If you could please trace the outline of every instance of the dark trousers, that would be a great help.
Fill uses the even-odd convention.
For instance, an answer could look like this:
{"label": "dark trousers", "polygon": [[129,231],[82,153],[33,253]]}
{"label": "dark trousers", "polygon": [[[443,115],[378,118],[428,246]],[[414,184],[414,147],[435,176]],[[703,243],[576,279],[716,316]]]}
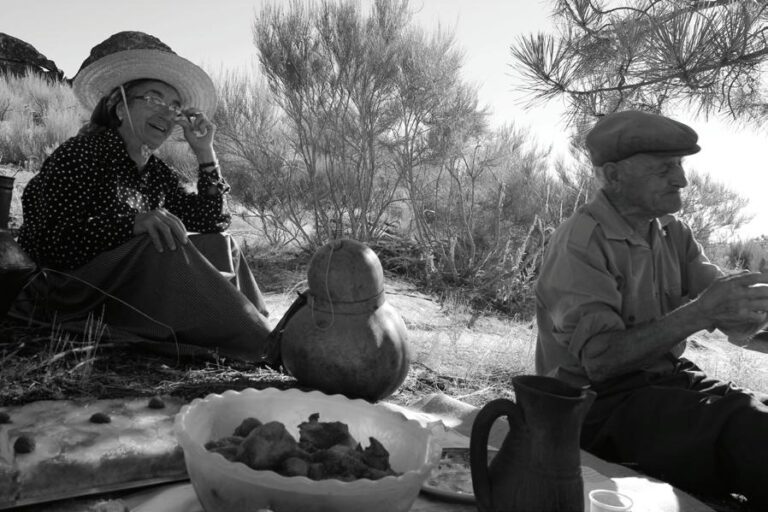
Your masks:
{"label": "dark trousers", "polygon": [[661,376],[640,371],[592,386],[598,395],[585,421],[582,432],[582,448],[600,457],[613,462],[636,464],[642,472],[686,490],[703,493],[738,493],[747,497],[751,510],[768,510],[768,396],[749,392],[732,384],[710,379],[690,361],[680,359],[673,373]]}
{"label": "dark trousers", "polygon": [[152,350],[173,356],[218,353],[225,356],[256,362],[274,362],[279,354],[279,348],[269,336],[271,331],[264,299],[242,253],[229,235],[216,233],[189,236],[192,243],[159,253],[154,247],[148,235],[137,236],[116,248],[102,253],[78,269],[64,272],[43,268],[23,289],[12,305],[9,316],[38,325],[55,325],[72,332],[88,332],[90,317],[101,318],[108,329],[108,336],[112,341],[135,342]]}

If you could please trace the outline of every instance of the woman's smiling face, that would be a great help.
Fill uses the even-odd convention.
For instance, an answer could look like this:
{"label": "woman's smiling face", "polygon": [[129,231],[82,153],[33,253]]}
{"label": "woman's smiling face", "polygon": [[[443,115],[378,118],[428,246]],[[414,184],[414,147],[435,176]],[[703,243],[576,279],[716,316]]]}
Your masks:
{"label": "woman's smiling face", "polygon": [[180,96],[174,88],[164,82],[156,81],[145,81],[128,90],[128,113],[130,117],[130,122],[124,114],[120,131],[128,144],[134,143],[140,145],[144,144],[153,150],[158,148],[170,135],[176,123],[177,114],[174,110],[181,107]]}

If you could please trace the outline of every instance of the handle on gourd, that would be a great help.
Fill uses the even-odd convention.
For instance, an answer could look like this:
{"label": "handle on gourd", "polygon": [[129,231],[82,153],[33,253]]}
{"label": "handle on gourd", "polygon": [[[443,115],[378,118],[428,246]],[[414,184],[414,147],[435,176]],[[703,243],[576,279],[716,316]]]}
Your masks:
{"label": "handle on gourd", "polygon": [[485,405],[477,415],[473,423],[470,440],[470,462],[473,490],[478,507],[481,512],[491,512],[495,510],[492,503],[491,488],[492,484],[489,477],[488,464],[488,452],[487,448],[491,427],[500,416],[507,416],[510,424],[510,428],[514,429],[518,423],[522,422],[522,414],[519,410],[517,404],[507,399],[496,399]]}

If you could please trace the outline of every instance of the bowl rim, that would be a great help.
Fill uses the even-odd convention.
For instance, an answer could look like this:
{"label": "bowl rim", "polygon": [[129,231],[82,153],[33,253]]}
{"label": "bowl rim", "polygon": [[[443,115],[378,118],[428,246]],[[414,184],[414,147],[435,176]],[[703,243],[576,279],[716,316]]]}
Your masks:
{"label": "bowl rim", "polygon": [[[233,476],[240,480],[251,482],[256,478],[259,485],[300,492],[296,485],[301,485],[310,492],[312,487],[336,488],[340,491],[360,491],[377,486],[398,487],[403,483],[423,482],[439,462],[442,450],[436,437],[430,429],[424,426],[418,421],[407,417],[402,412],[360,399],[347,397],[341,394],[328,394],[315,390],[306,391],[294,388],[284,390],[270,387],[263,389],[245,388],[241,390],[227,390],[221,393],[211,393],[203,398],[197,398],[180,409],[174,421],[174,429],[180,444],[185,453],[189,450],[196,456],[224,471],[234,471]],[[235,399],[242,395],[281,396],[292,394],[319,398],[326,400],[351,402],[357,406],[373,407],[383,414],[392,416],[403,422],[407,427],[426,436],[426,447],[423,461],[418,468],[407,470],[397,475],[392,475],[374,480],[364,478],[348,481],[335,479],[313,480],[305,476],[285,476],[271,470],[256,470],[239,461],[230,461],[219,453],[206,450],[204,445],[193,440],[185,428],[185,419],[196,409],[214,401]]]}

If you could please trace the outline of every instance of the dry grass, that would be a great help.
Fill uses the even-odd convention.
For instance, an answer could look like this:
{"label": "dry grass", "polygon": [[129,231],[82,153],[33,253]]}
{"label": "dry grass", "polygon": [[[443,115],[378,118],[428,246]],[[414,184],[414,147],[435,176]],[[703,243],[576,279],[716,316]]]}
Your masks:
{"label": "dry grass", "polygon": [[[219,358],[178,360],[172,357],[146,352],[138,347],[105,341],[103,335],[106,326],[95,319],[84,337],[54,329],[37,329],[18,325],[7,320],[0,324],[0,360],[3,370],[0,380],[0,404],[7,405],[43,399],[169,394],[190,398],[231,389],[297,386],[293,378],[270,369]],[[512,376],[532,371],[535,336],[531,324],[517,324],[498,317],[478,315],[457,301],[442,304],[419,291],[409,283],[390,279],[387,283],[388,300],[400,311],[408,327],[413,363],[406,382],[391,399],[399,403],[408,403],[429,393],[440,391],[477,405],[497,397],[510,395]],[[264,284],[268,306],[273,313],[271,321],[276,323],[304,285],[303,266],[295,262],[285,264],[266,273],[263,263],[255,266],[259,277],[271,276],[281,282],[267,280]]]}
{"label": "dry grass", "polygon": [[[219,358],[177,360],[173,357],[147,352],[136,346],[116,344],[103,339],[104,325],[95,318],[85,336],[76,336],[57,329],[33,329],[6,321],[0,324],[0,405],[43,399],[169,394],[190,398],[230,389],[296,386],[295,379],[270,369]],[[441,301],[422,293],[413,284],[389,278],[386,287],[388,301],[400,312],[408,328],[412,364],[407,379],[391,400],[405,405],[437,390],[479,406],[494,398],[511,396],[511,379],[516,375],[533,373],[536,332],[534,321],[520,322],[472,311],[458,294]],[[721,334],[698,333],[686,354],[715,378],[733,381],[744,387],[768,393],[767,354],[743,350],[727,343]],[[265,284],[267,304],[273,313],[271,320],[275,324],[305,284],[302,264],[292,261],[266,272],[264,262],[256,266],[259,278],[270,277]]]}
{"label": "dry grass", "polygon": [[3,370],[0,376],[0,405],[10,405],[48,399],[109,398],[167,394],[189,399],[229,389],[276,387],[281,388],[295,386],[295,380],[266,368],[257,368],[241,362],[213,358],[178,360],[174,357],[151,353],[134,346],[99,341],[95,343],[58,330],[45,330],[23,327],[6,321],[0,324],[0,364]]}
{"label": "dry grass", "polygon": [[710,333],[704,331],[696,334],[685,355],[703,369],[710,377],[721,380],[730,381],[741,387],[768,394],[768,354],[762,350],[768,351],[768,341],[761,342],[765,347],[758,347],[754,350],[743,349],[728,342],[725,336],[718,332]]}
{"label": "dry grass", "polygon": [[50,82],[34,73],[21,77],[0,73],[0,158],[1,162],[37,167],[48,154],[65,140],[76,133],[85,119],[85,113],[69,85],[59,82]]}
{"label": "dry grass", "polygon": [[[91,323],[90,334],[80,338],[55,330],[30,329],[6,322],[0,322],[0,406],[44,399],[56,399],[149,396],[164,394],[178,396],[187,400],[232,389],[276,387],[282,389],[298,386],[294,378],[272,370],[218,358],[182,360],[141,351],[135,347],[105,342],[102,336],[104,326],[96,320]],[[472,311],[460,295],[452,295],[440,301],[424,294],[407,282],[389,278],[386,285],[387,299],[401,314],[408,328],[413,361],[405,382],[390,400],[402,404],[408,404],[428,394],[439,391],[477,406],[499,397],[512,397],[511,380],[515,375],[533,373],[536,330],[533,322],[520,322]],[[687,354],[714,377],[733,380],[743,386],[766,391],[765,355],[738,349],[716,334],[699,333]],[[305,284],[302,265],[291,260],[266,273],[267,263],[256,264],[257,274],[269,291],[266,297],[275,324]],[[743,503],[727,497],[700,497],[719,512],[741,512]]]}

